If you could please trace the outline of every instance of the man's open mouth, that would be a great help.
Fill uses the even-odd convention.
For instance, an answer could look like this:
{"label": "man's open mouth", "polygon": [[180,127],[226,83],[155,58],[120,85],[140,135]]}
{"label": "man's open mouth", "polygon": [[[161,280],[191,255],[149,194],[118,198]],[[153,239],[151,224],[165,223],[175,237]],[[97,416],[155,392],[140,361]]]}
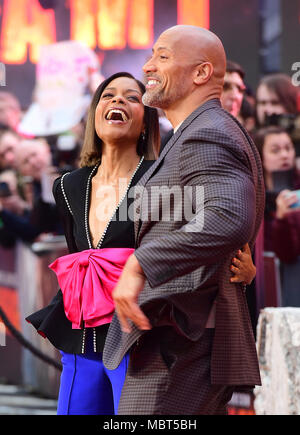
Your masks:
{"label": "man's open mouth", "polygon": [[154,78],[148,78],[147,81],[146,88],[149,89],[153,88],[160,83],[159,80],[158,80]]}

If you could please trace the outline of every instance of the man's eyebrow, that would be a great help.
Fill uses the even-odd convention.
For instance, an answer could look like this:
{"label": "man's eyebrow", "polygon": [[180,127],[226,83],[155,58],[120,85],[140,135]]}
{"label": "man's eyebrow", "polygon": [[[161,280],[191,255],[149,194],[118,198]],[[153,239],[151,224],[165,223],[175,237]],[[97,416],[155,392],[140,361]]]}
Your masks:
{"label": "man's eyebrow", "polygon": [[[155,50],[158,51],[166,50],[170,52],[171,50],[169,48],[162,46],[159,47]],[[153,47],[152,49],[152,53],[154,53],[155,49]]]}

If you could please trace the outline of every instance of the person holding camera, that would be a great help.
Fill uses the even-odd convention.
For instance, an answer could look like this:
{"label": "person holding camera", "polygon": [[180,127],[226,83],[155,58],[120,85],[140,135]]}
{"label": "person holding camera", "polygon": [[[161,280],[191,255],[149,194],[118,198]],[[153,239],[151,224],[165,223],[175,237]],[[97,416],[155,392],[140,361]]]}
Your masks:
{"label": "person holding camera", "polygon": [[26,203],[21,197],[18,192],[18,181],[16,172],[12,169],[5,169],[0,174],[0,245],[5,248],[11,248],[15,245],[16,237],[14,231],[9,230],[5,224],[3,218],[3,215],[7,214],[7,210],[9,215],[13,212],[19,216],[23,214],[24,208]]}
{"label": "person holding camera", "polygon": [[299,287],[300,265],[300,173],[297,169],[295,164],[296,154],[294,145],[289,135],[284,129],[277,126],[269,126],[257,131],[254,139],[262,158],[267,196],[264,225],[265,233],[264,237],[265,251],[273,251],[281,262],[282,305],[300,307],[300,296]]}
{"label": "person holding camera", "polygon": [[257,88],[256,97],[256,114],[258,127],[261,127],[276,123],[280,122],[280,117],[282,118],[288,115],[292,117],[297,115],[299,113],[298,106],[299,91],[292,83],[291,78],[287,75],[280,73],[264,76],[261,80]]}
{"label": "person holding camera", "polygon": [[16,172],[25,198],[22,198],[17,190],[11,187],[11,182],[8,186],[5,179],[0,186],[0,215],[3,229],[14,234],[15,239],[19,239],[26,243],[31,243],[44,233],[62,231],[59,221],[58,213],[55,205],[46,203],[43,198],[42,176],[51,169],[51,155],[48,143],[42,139],[22,139],[19,146],[16,151],[15,162]]}

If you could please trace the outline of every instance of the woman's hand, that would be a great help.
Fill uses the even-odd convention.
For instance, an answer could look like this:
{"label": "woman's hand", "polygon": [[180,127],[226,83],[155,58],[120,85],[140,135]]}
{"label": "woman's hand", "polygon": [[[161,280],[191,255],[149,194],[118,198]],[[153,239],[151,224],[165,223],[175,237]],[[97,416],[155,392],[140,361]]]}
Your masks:
{"label": "woman's hand", "polygon": [[238,251],[236,256],[232,260],[232,264],[229,269],[235,274],[230,280],[231,282],[236,283],[241,283],[250,285],[256,274],[256,268],[252,260],[252,255],[248,244],[245,244],[242,249]]}

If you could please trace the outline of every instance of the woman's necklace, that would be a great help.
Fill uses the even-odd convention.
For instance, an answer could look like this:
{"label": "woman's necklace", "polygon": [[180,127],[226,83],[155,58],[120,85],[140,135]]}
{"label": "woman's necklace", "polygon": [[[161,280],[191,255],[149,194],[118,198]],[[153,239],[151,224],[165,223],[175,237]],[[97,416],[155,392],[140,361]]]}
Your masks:
{"label": "woman's necklace", "polygon": [[[89,228],[88,217],[88,213],[90,194],[90,190],[91,180],[95,172],[99,168],[100,163],[98,163],[93,169],[90,174],[87,181],[86,193],[85,204],[85,227],[88,244],[90,249],[93,249],[92,245]],[[140,160],[128,183],[126,190],[124,194],[117,205],[108,222],[96,247],[96,250],[100,248],[102,244],[107,231],[110,224],[116,212],[120,206],[127,194],[131,185],[133,179],[136,173],[140,167],[144,159],[144,155]]]}

